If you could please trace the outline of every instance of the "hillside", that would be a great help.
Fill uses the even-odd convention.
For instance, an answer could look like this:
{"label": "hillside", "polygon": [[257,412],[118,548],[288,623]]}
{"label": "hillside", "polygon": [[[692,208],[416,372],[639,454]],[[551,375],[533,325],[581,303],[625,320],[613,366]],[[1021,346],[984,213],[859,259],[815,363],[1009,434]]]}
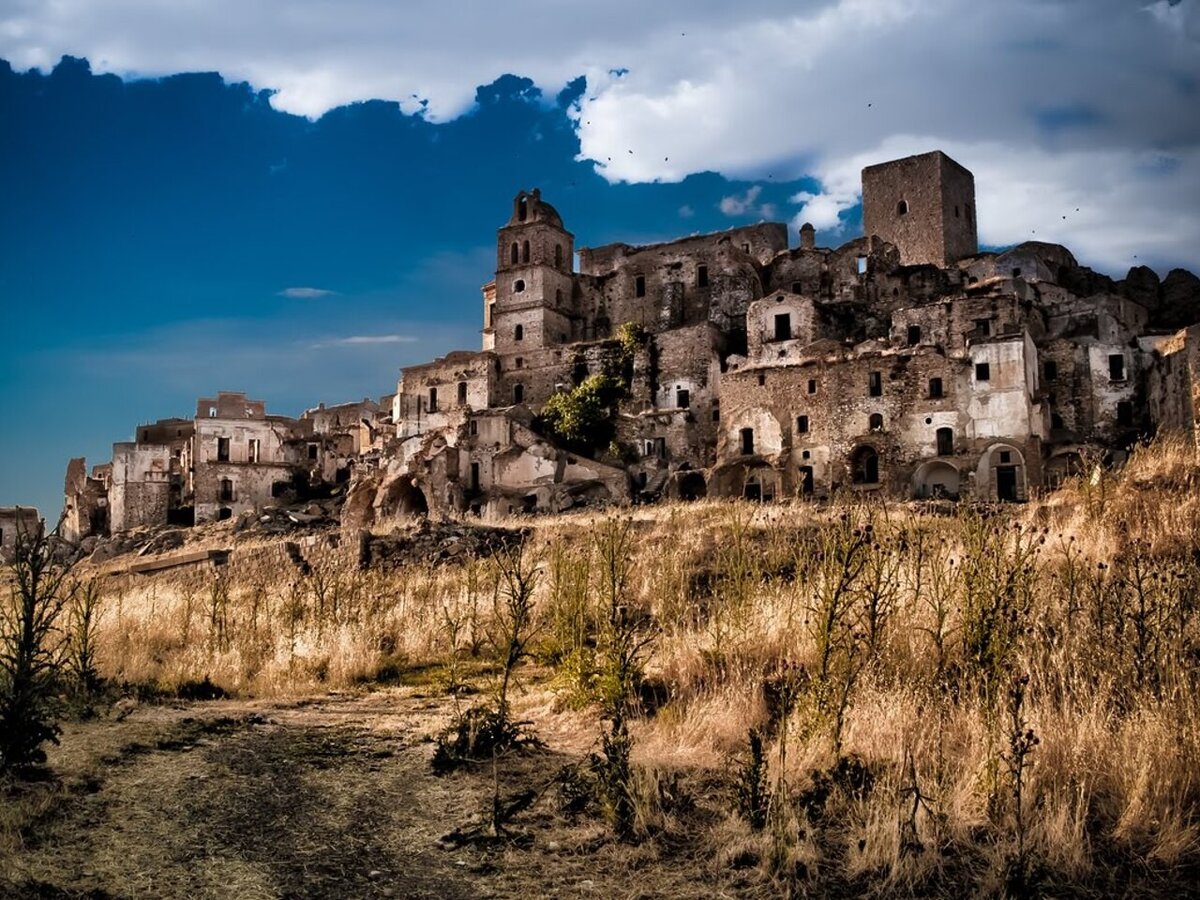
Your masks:
{"label": "hillside", "polygon": [[[980,893],[984,895],[1176,896],[1200,874],[1200,737],[1196,701],[1200,667],[1200,471],[1189,443],[1168,437],[1136,451],[1120,474],[1090,468],[1058,492],[1024,505],[882,504],[860,495],[778,504],[702,501],[509,520],[484,529],[464,521],[419,522],[350,533],[322,516],[275,527],[214,523],[171,538],[149,531],[76,566],[99,585],[98,662],[107,684],[95,717],[71,722],[42,782],[8,784],[0,828],[0,890],[18,896],[196,896],[237,887],[239,896],[738,896]],[[517,740],[461,759],[482,747],[491,721],[467,711],[495,707],[514,632],[521,643],[507,696]],[[509,626],[523,596],[531,600],[530,617]]]}

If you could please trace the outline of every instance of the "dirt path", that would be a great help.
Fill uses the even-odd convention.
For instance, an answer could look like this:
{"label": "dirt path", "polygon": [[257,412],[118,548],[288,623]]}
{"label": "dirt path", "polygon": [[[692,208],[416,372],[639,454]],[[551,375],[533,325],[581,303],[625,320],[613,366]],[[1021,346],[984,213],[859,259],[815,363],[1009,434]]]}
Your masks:
{"label": "dirt path", "polygon": [[[430,771],[431,735],[450,717],[451,701],[399,689],[361,695],[330,696],[304,701],[219,702],[139,709],[123,721],[107,720],[70,726],[50,760],[57,780],[26,786],[13,795],[24,821],[7,832],[21,845],[0,848],[0,897],[179,898],[389,897],[403,898],[731,896],[716,884],[700,885],[705,870],[699,852],[654,841],[635,848],[612,841],[598,822],[563,818],[549,793],[516,823],[521,841],[442,849],[437,838],[477,819],[491,795],[491,766],[437,778]],[[500,775],[506,791],[541,787],[572,757],[550,747],[504,760]]]}

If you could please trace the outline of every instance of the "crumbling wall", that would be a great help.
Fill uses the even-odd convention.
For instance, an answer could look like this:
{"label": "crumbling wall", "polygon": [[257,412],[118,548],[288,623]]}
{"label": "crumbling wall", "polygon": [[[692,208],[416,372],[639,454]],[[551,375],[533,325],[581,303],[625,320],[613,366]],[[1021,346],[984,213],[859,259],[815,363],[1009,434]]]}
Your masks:
{"label": "crumbling wall", "polygon": [[119,443],[113,445],[112,479],[109,491],[110,521],[113,533],[140,527],[166,524],[168,519],[171,453],[167,445],[141,445],[134,443]]}

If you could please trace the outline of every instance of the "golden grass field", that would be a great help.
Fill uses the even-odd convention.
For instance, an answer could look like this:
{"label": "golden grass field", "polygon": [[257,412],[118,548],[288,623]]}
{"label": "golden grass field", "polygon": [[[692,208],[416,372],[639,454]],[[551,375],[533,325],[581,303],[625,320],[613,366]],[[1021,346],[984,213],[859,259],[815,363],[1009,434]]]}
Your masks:
{"label": "golden grass field", "polygon": [[[436,778],[429,770],[430,736],[494,690],[505,587],[502,567],[487,558],[359,571],[354,540],[317,535],[301,548],[313,571],[303,575],[268,538],[235,537],[224,525],[195,530],[188,546],[233,546],[230,563],[143,575],[76,574],[98,579],[97,657],[109,700],[130,697],[88,721],[69,722],[44,783],[9,785],[0,824],[0,887],[18,896],[947,896],[1184,896],[1200,878],[1200,467],[1188,442],[1162,437],[1115,474],[1095,471],[1026,506],[878,504],[866,496],[764,505],[709,500],[503,522],[529,531],[521,556],[535,573],[534,618],[511,696],[514,712],[544,744]],[[564,812],[554,775],[599,750],[607,673],[606,609],[619,608],[638,645],[631,732],[636,833],[620,842],[606,826],[603,807]],[[477,820],[493,797],[529,787],[540,792],[531,809],[511,819],[508,836],[443,851],[435,839]],[[207,678],[226,699],[185,702]],[[750,735],[762,745],[757,767],[751,764]]]}

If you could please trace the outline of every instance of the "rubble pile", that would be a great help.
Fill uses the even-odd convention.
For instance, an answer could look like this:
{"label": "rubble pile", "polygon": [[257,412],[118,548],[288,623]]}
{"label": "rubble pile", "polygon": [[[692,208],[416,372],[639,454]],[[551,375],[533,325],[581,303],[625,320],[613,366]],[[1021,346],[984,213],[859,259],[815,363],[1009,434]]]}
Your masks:
{"label": "rubble pile", "polygon": [[419,523],[407,529],[398,528],[386,535],[375,535],[363,531],[361,538],[359,560],[360,567],[396,568],[408,565],[442,566],[480,558],[520,545],[532,531],[528,528],[514,529],[476,525],[453,521],[433,521],[422,518]]}
{"label": "rubble pile", "polygon": [[277,505],[264,506],[259,513],[247,512],[235,519],[234,532],[253,532],[269,534],[282,534],[309,529],[319,529],[338,525],[343,497],[337,497],[332,499],[313,501],[285,506]]}

